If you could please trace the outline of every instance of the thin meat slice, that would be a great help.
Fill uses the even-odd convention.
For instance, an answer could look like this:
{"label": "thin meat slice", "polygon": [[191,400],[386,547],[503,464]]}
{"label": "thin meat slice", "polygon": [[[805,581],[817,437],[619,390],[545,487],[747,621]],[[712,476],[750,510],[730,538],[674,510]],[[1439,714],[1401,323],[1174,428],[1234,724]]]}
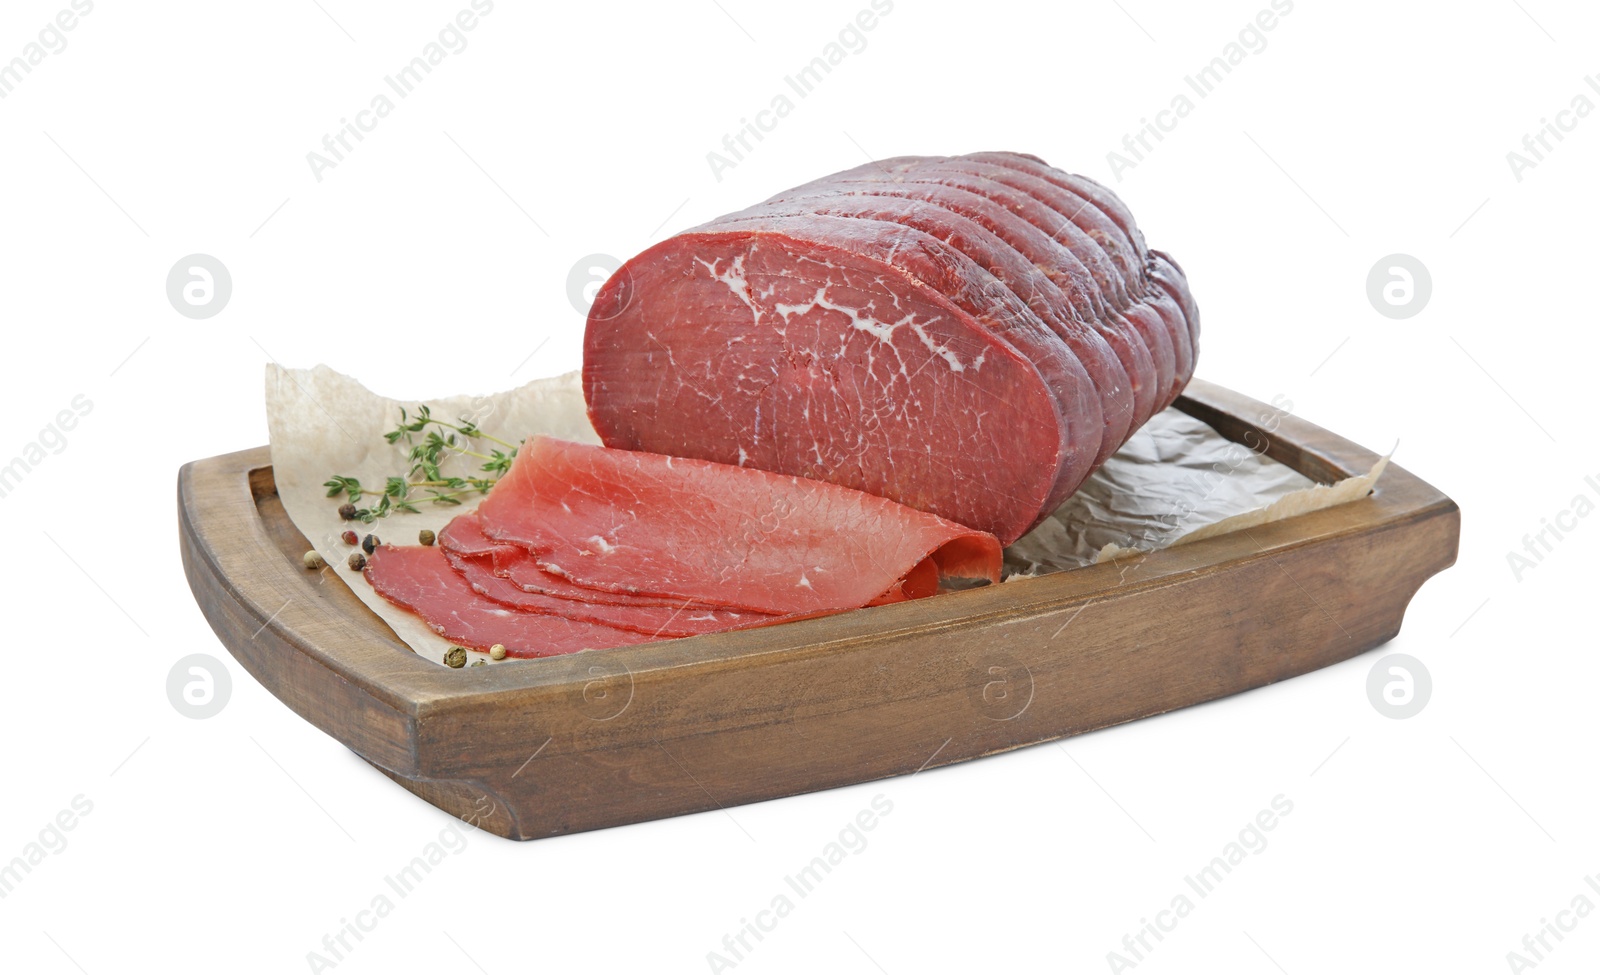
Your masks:
{"label": "thin meat slice", "polygon": [[[665,638],[688,636],[771,623],[781,619],[775,615],[704,607],[693,600],[680,600],[671,605],[632,605],[560,597],[527,591],[495,573],[491,557],[467,557],[446,552],[447,560],[475,592],[510,608],[525,612],[563,617],[647,634],[652,637]],[[584,590],[590,594],[602,595],[592,590]]]}
{"label": "thin meat slice", "polygon": [[775,614],[809,614],[842,610],[925,593],[931,572],[946,577],[998,581],[1001,552],[997,538],[880,498],[830,484],[710,462],[584,445],[537,436],[524,443],[513,465],[477,511],[485,533],[495,539],[528,547],[546,570],[586,588],[693,599],[704,604]]}
{"label": "thin meat slice", "polygon": [[494,574],[528,593],[584,602],[646,607],[681,607],[684,601],[664,597],[638,596],[586,589],[542,570],[526,547],[496,541],[484,534],[476,512],[468,512],[454,518],[438,535],[438,544],[452,556],[476,559],[488,558]]}
{"label": "thin meat slice", "polygon": [[565,617],[524,612],[508,607],[477,592],[451,565],[443,551],[435,547],[380,545],[374,550],[363,575],[384,598],[419,615],[434,631],[453,643],[484,651],[500,643],[512,657],[544,657],[590,649],[601,649],[643,643],[653,639],[649,634]]}
{"label": "thin meat slice", "polygon": [[464,557],[491,557],[507,546],[490,538],[482,532],[476,512],[472,511],[454,517],[437,535],[437,543],[445,550]]}

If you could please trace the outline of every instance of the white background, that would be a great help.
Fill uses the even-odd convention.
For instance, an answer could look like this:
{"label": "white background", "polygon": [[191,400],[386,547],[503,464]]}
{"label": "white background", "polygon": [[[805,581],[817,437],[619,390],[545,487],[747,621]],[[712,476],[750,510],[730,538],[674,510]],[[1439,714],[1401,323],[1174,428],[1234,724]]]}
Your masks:
{"label": "white background", "polygon": [[[678,819],[519,845],[477,832],[338,965],[337,972],[711,971],[708,957],[879,793],[894,804],[869,840],[736,966],[743,972],[1093,971],[1278,794],[1294,806],[1255,854],[1138,965],[1138,972],[1506,972],[1508,952],[1573,901],[1600,867],[1593,774],[1597,517],[1589,517],[1518,581],[1506,556],[1600,481],[1591,393],[1599,344],[1593,300],[1600,118],[1586,117],[1519,182],[1505,157],[1600,75],[1594,6],[1545,0],[1421,3],[1303,1],[1147,158],[1115,181],[1106,156],[1265,8],[1266,2],[895,3],[854,53],[719,182],[705,157],[854,19],[866,0],[534,5],[501,0],[455,52],[319,183],[305,159],[468,2],[100,3],[0,104],[0,273],[5,371],[0,462],[20,453],[80,393],[93,410],[0,504],[9,673],[0,724],[8,766],[0,817],[0,862],[18,854],[78,795],[94,808],[0,904],[0,948],[7,971],[293,971],[451,821],[291,713],[232,663],[193,604],[179,565],[172,489],[181,462],[265,443],[262,365],[328,363],[398,397],[490,390],[578,366],[582,317],[567,297],[567,274],[585,254],[630,255],[660,237],[868,157],[1015,148],[1109,183],[1130,203],[1150,241],[1183,262],[1206,318],[1199,372],[1380,450],[1449,493],[1464,510],[1460,563],[1422,588],[1393,644],[1301,679],[1133,725],[906,778]],[[1431,703],[1408,721],[1381,717],[1364,691],[1373,663],[1396,650],[1421,658],[1434,677]],[[209,321],[179,317],[163,291],[172,264],[201,251],[232,269],[232,301]],[[194,651],[228,663],[234,696],[218,717],[191,721],[167,703],[168,668]],[[1368,269],[1398,251],[1430,268],[1434,295],[1420,316],[1391,321],[1367,302]],[[0,61],[19,55],[67,0],[8,0],[0,14]],[[1537,971],[1590,972],[1600,960],[1600,913],[1580,920]]]}

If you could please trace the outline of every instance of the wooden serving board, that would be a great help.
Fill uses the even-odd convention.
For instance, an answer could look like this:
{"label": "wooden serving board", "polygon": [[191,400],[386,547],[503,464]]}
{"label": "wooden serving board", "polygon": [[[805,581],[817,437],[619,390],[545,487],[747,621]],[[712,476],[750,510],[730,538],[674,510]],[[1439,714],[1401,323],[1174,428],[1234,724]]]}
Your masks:
{"label": "wooden serving board", "polygon": [[[695,812],[909,773],[1146,717],[1289,678],[1351,657],[1393,638],[1417,588],[1456,560],[1460,510],[1447,496],[1393,463],[1365,499],[1123,561],[778,626],[454,671],[413,653],[341,583],[300,565],[308,544],[287,517],[275,491],[268,447],[188,463],[179,474],[180,533],[185,572],[203,613],[238,662],[284,703],[412,792],[492,833],[524,840]],[[1295,417],[1280,417],[1273,433],[1255,425],[1277,412],[1254,400],[1197,379],[1176,405],[1221,433],[1324,483],[1369,471],[1378,455]]]}

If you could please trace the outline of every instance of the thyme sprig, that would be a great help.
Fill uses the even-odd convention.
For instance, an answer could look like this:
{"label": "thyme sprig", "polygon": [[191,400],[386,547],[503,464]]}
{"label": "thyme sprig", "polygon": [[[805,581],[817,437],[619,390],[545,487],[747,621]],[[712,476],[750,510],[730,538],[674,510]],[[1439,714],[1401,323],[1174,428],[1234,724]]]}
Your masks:
{"label": "thyme sprig", "polygon": [[[405,476],[389,476],[381,489],[364,487],[356,478],[336,474],[324,483],[329,498],[348,497],[350,502],[340,509],[350,519],[370,523],[395,511],[418,513],[417,502],[445,505],[461,505],[463,497],[487,493],[510,468],[517,453],[517,446],[486,432],[470,419],[461,416],[454,422],[438,419],[425,403],[411,412],[401,407],[399,424],[383,436],[391,446],[404,442],[409,470]],[[485,476],[448,476],[441,471],[441,462],[452,456],[469,457],[483,461],[479,469]],[[366,498],[377,498],[376,502],[364,507],[357,506]],[[487,448],[488,452],[471,449],[475,446]],[[504,448],[488,447],[489,442]]]}

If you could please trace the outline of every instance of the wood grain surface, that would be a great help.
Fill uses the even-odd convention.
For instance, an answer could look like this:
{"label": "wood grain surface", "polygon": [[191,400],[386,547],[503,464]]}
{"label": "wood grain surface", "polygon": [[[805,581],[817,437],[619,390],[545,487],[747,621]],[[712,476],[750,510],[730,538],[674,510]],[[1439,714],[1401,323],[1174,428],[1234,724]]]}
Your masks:
{"label": "wood grain surface", "polygon": [[[414,654],[334,576],[343,566],[308,572],[299,560],[309,546],[286,516],[276,493],[266,446],[187,464],[178,477],[180,540],[186,573],[200,608],[239,664],[290,708],[426,801],[500,836],[529,839],[689,813],[915,772],[1145,717],[1283,680],[1354,656],[1394,637],[1416,589],[1456,558],[1460,511],[1448,497],[1393,463],[1367,499],[1123,561],[778,626],[454,671]],[[1277,410],[1197,379],[1176,405],[1224,434],[1325,483],[1369,470],[1378,455],[1291,415],[1261,428]]]}

